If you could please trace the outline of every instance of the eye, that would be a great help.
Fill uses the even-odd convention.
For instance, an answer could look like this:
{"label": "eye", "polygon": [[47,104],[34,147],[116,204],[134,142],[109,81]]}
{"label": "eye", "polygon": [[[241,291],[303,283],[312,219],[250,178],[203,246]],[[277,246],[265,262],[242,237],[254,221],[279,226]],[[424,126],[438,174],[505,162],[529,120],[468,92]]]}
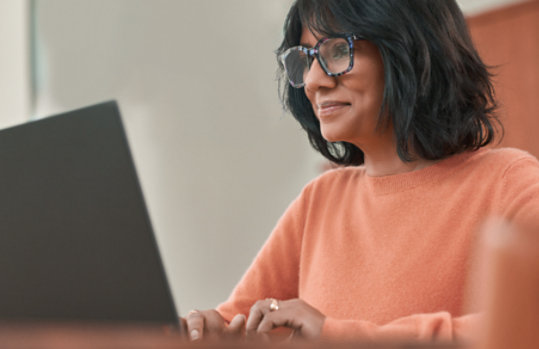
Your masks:
{"label": "eye", "polygon": [[322,55],[327,63],[331,64],[331,62],[337,62],[343,60],[348,60],[350,51],[348,42],[344,39],[340,38],[335,38],[325,41],[320,50]]}
{"label": "eye", "polygon": [[331,55],[333,59],[339,59],[343,58],[348,57],[349,53],[349,48],[347,43],[345,42],[339,42],[332,47],[331,51]]}

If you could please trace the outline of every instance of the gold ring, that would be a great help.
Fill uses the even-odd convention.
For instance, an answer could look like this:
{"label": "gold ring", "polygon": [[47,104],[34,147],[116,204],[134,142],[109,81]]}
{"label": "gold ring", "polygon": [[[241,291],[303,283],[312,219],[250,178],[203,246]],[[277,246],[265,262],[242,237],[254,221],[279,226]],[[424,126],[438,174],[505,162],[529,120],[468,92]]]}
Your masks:
{"label": "gold ring", "polygon": [[279,310],[279,305],[277,300],[273,298],[270,298],[271,302],[269,307],[270,311],[275,311]]}

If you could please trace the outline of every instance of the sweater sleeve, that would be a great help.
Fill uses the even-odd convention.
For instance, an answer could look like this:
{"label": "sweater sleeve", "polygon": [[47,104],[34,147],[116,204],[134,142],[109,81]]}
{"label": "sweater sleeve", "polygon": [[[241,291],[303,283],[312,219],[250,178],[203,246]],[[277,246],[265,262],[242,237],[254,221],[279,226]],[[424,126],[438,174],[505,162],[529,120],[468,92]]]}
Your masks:
{"label": "sweater sleeve", "polygon": [[322,336],[327,339],[338,340],[385,341],[399,340],[400,341],[420,341],[451,342],[453,341],[464,342],[472,341],[476,335],[481,318],[481,314],[471,314],[459,317],[453,317],[447,312],[437,312],[439,313],[421,314],[416,314],[400,318],[383,325],[378,325],[371,322],[359,320],[343,320],[331,318],[326,318],[323,329]]}
{"label": "sweater sleeve", "polygon": [[248,314],[251,307],[255,302],[266,298],[287,299],[298,297],[299,264],[305,212],[304,198],[307,186],[298,198],[292,202],[279,221],[262,248],[231,294],[228,300],[217,307],[217,311],[229,322],[237,314]]}
{"label": "sweater sleeve", "polygon": [[517,226],[521,226],[530,230],[534,228],[539,228],[539,162],[535,158],[527,154],[514,162],[504,173],[502,181],[503,185],[501,197],[499,201],[500,206],[500,213],[503,218],[511,222]]}

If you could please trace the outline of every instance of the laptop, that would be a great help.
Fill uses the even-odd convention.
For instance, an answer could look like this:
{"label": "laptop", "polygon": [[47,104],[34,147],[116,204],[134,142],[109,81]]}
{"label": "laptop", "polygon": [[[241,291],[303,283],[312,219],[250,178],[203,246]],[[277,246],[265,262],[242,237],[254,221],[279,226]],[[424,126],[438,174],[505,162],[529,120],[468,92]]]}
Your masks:
{"label": "laptop", "polygon": [[9,128],[0,131],[0,321],[82,322],[178,325],[178,317],[143,197],[116,102],[110,101]]}

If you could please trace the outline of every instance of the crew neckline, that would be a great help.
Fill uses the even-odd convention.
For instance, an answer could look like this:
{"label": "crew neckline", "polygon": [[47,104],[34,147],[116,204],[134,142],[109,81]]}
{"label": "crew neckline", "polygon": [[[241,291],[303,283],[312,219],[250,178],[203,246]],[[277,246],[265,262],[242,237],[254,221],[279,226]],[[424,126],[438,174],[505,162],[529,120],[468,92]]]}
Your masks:
{"label": "crew neckline", "polygon": [[421,169],[408,172],[384,176],[370,176],[365,173],[366,182],[374,194],[381,195],[399,192],[409,190],[421,185],[435,181],[439,181],[452,173],[462,166],[464,166],[468,161],[489,151],[489,149],[483,148],[475,151],[469,151],[457,154]]}

